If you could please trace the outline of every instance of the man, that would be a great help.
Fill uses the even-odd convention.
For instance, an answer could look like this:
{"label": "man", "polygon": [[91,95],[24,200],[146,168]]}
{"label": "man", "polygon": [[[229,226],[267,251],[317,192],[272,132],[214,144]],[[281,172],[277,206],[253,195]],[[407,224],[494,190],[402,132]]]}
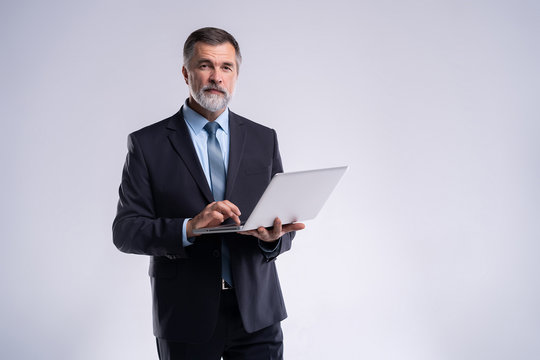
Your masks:
{"label": "man", "polygon": [[132,133],[128,138],[128,153],[122,177],[117,215],[113,224],[113,241],[122,252],[150,255],[150,273],[153,296],[153,325],[160,359],[259,359],[282,359],[282,346],[281,322],[286,314],[274,261],[278,255],[290,249],[295,232],[304,228],[303,224],[282,225],[277,218],[272,229],[261,228],[241,233],[196,236],[192,230],[218,225],[227,219],[239,223],[249,215],[274,174],[283,171],[275,131],[246,119],[230,111],[227,106],[234,91],[241,59],[240,49],[233,36],[221,29],[203,28],[192,33],[185,42],[182,73],[191,94],[179,112],[171,117]]}

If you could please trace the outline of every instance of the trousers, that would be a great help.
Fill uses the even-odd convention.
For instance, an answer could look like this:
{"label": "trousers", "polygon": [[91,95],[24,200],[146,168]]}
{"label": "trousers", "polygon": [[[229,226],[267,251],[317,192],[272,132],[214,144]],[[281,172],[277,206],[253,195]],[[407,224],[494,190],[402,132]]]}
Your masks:
{"label": "trousers", "polygon": [[219,317],[214,333],[208,343],[196,344],[175,342],[164,339],[156,338],[157,349],[160,360],[221,360],[266,360],[283,360],[283,338],[281,326],[279,322],[268,327],[252,333],[247,333],[243,326],[234,289],[222,291],[220,304]]}

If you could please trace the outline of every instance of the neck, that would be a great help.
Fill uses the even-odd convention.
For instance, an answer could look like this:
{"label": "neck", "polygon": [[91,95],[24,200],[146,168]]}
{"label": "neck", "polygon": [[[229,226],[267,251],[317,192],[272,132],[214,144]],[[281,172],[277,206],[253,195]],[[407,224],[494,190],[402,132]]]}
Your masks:
{"label": "neck", "polygon": [[225,111],[226,107],[226,106],[218,111],[214,112],[209,111],[201,106],[195,101],[191,95],[190,96],[188,102],[189,107],[201,115],[209,121],[214,121]]}

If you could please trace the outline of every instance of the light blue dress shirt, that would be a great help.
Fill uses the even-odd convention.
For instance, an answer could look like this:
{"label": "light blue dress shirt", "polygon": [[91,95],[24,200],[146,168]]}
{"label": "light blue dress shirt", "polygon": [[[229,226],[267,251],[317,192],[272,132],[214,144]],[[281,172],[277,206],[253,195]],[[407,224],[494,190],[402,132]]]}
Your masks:
{"label": "light blue dress shirt", "polygon": [[[211,183],[207,148],[208,133],[203,128],[209,121],[201,115],[188,106],[187,99],[182,109],[184,119],[186,123],[196,152],[204,172],[205,176],[210,187]],[[222,152],[226,172],[228,171],[229,149],[230,138],[229,131],[229,109],[228,108],[215,120],[220,126],[216,133],[217,138]],[[182,233],[182,241],[184,246],[188,246],[193,243],[187,239],[186,228],[187,222],[191,219],[186,219],[183,224]]]}
{"label": "light blue dress shirt", "polygon": [[[207,147],[208,133],[204,130],[204,126],[208,123],[208,120],[188,106],[188,101],[187,99],[182,109],[184,119],[187,125],[192,141],[206,178],[209,185],[211,184]],[[224,160],[225,169],[226,173],[228,170],[230,137],[229,128],[229,109],[227,108],[215,121],[221,126],[216,133],[216,137],[220,145]],[[275,244],[268,244],[259,240],[260,247],[268,257],[275,256],[279,248],[281,241],[279,241]],[[192,245],[193,238],[189,239],[187,236],[186,227],[190,218],[184,219],[182,230],[182,242],[185,247]]]}

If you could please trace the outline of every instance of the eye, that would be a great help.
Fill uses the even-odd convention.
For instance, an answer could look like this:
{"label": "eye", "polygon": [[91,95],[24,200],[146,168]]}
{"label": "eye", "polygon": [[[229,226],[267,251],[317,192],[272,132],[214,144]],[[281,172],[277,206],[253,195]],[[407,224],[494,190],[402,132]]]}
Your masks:
{"label": "eye", "polygon": [[223,66],[224,70],[229,71],[233,71],[232,67],[230,66],[224,66],[224,68]]}
{"label": "eye", "polygon": [[198,67],[201,69],[205,69],[208,68],[208,65],[206,64],[202,64]]}

